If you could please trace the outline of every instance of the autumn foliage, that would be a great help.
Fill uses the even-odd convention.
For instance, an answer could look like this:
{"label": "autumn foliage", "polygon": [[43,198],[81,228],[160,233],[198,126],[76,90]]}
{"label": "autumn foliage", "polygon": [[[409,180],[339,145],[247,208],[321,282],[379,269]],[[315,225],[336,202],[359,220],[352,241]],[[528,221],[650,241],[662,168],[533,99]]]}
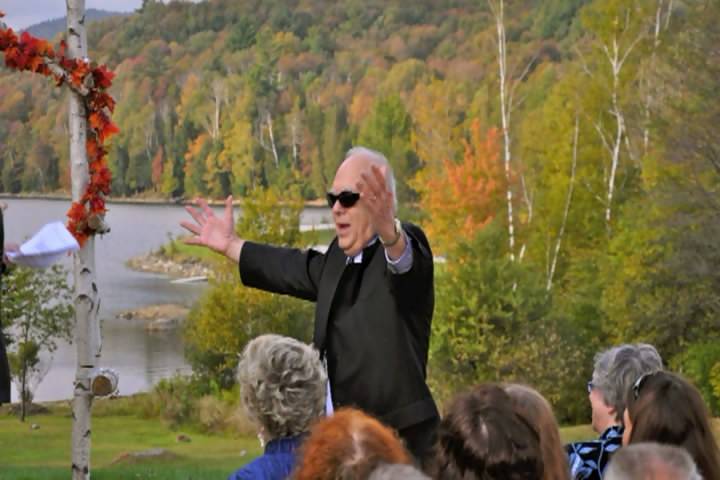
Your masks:
{"label": "autumn foliage", "polygon": [[459,239],[471,239],[494,218],[500,208],[499,199],[504,187],[504,180],[499,157],[498,130],[493,128],[484,133],[481,128],[479,120],[474,120],[471,126],[469,140],[463,140],[464,156],[460,162],[444,159],[441,166],[433,172],[430,168],[422,170],[413,181],[413,187],[420,193],[422,210],[430,217],[425,227],[438,253],[447,254],[457,243]]}
{"label": "autumn foliage", "polygon": [[[88,237],[104,229],[102,219],[106,211],[105,198],[110,192],[111,174],[107,164],[107,151],[105,143],[111,136],[119,131],[109,118],[115,107],[115,101],[107,92],[115,74],[103,65],[97,66],[82,59],[71,59],[66,56],[66,43],[61,42],[57,52],[49,42],[24,32],[19,36],[10,28],[0,28],[0,50],[4,53],[5,65],[11,69],[36,73],[53,78],[58,86],[67,83],[69,87],[82,96],[86,111],[88,128],[86,145],[89,167],[89,181],[85,192],[79,202],[73,202],[68,212],[68,228],[82,246]],[[5,15],[0,11],[0,19]]]}

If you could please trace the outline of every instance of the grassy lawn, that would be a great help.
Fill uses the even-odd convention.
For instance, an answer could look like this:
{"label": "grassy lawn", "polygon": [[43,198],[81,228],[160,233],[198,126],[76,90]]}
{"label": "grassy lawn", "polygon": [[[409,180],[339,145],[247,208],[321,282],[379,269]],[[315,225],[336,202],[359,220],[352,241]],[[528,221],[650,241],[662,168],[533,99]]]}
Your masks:
{"label": "grassy lawn", "polygon": [[[93,479],[108,480],[125,479],[181,480],[223,478],[261,453],[261,449],[255,437],[234,438],[230,436],[205,434],[191,429],[172,430],[157,419],[142,419],[132,413],[132,398],[97,402],[93,412],[91,465]],[[69,479],[71,436],[71,421],[69,405],[63,403],[51,404],[51,414],[29,416],[24,424],[0,408],[0,480]],[[589,425],[561,427],[562,442],[592,439],[597,437]],[[160,447],[169,452],[171,457],[141,460],[121,458],[124,454],[146,450]],[[182,433],[190,437],[191,442],[177,442],[177,436]],[[714,420],[715,433],[720,433],[720,421]],[[31,424],[37,424],[40,428],[32,430]]]}
{"label": "grassy lawn", "polygon": [[[132,398],[111,401],[98,401],[93,409],[91,466],[93,479],[109,480],[124,479],[184,480],[214,478],[224,479],[232,472],[261,453],[258,441],[253,437],[236,438],[220,435],[209,435],[187,429],[176,431],[170,429],[157,419],[144,419],[132,414]],[[50,404],[51,414],[30,416],[24,423],[0,410],[0,480],[68,479],[69,475],[71,436],[71,421],[69,405],[63,403]],[[169,451],[173,458],[159,458],[143,460],[119,459],[126,453],[147,450],[153,448],[161,448]],[[564,441],[594,438],[594,434],[589,426],[564,427],[561,432]],[[178,443],[177,436],[181,433],[190,436],[190,443]],[[31,429],[32,423],[40,427],[35,430]]]}
{"label": "grassy lawn", "polygon": [[[192,430],[172,431],[157,419],[143,419],[130,415],[93,416],[92,427],[92,449],[91,456],[92,478],[105,479],[181,479],[224,478],[262,452],[256,438],[235,438],[217,435],[207,435]],[[0,419],[0,480],[39,479],[65,479],[69,477],[71,430],[70,408],[54,406],[51,414],[30,416],[24,424],[14,417],[3,414]],[[125,453],[146,450],[152,448],[162,448],[172,453],[172,458],[145,460],[116,460]],[[189,443],[178,443],[176,438],[181,432],[192,439]],[[34,423],[40,427],[35,431],[29,427]]]}

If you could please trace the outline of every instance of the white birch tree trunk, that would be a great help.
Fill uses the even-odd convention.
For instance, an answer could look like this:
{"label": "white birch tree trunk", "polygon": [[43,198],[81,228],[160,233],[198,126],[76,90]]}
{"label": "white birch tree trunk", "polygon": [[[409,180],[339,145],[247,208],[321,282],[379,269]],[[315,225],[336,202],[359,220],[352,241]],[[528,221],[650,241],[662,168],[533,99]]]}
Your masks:
{"label": "white birch tree trunk", "polygon": [[279,166],[279,158],[274,137],[273,124],[271,112],[267,111],[266,122],[268,130],[271,145],[271,149],[273,156],[276,168],[280,167]]}
{"label": "white birch tree trunk", "polygon": [[513,196],[511,178],[511,160],[510,115],[510,106],[508,101],[507,84],[507,65],[506,42],[504,22],[504,0],[495,1],[487,0],[492,11],[496,23],[498,55],[498,72],[500,91],[501,120],[504,146],[504,169],[507,185],[506,194],[508,221],[508,235],[509,249],[511,261],[515,261],[514,215],[513,214]]}
{"label": "white birch tree trunk", "polygon": [[[97,287],[95,281],[95,266],[94,239],[92,235],[78,253],[74,254],[74,301],[76,320],[74,339],[77,351],[76,377],[74,383],[72,442],[72,480],[90,479],[90,447],[92,395],[90,385],[92,373],[100,356],[100,340],[98,316],[99,301]],[[69,104],[70,153],[73,201],[79,201],[86,189],[89,179],[86,145],[87,133],[87,115],[83,100],[78,93],[71,90]],[[67,35],[68,53],[70,58],[87,58],[86,34],[84,22],[85,16],[85,0],[67,0]]]}
{"label": "white birch tree trunk", "polygon": [[574,186],[576,174],[577,157],[577,153],[579,137],[579,116],[576,114],[573,139],[571,170],[566,200],[563,213],[563,217],[554,248],[553,257],[548,274],[546,286],[546,290],[551,291],[553,284],[553,280],[564,234],[574,191]]}
{"label": "white birch tree trunk", "polygon": [[[607,181],[607,188],[605,218],[607,230],[611,232],[612,206],[616,185],[616,177],[620,162],[620,156],[622,144],[626,132],[625,117],[620,106],[619,96],[620,92],[620,77],[624,65],[628,57],[643,37],[642,32],[627,48],[624,52],[621,53],[617,34],[614,35],[611,48],[606,45],[602,46],[611,68],[612,76],[611,107],[610,112],[615,120],[615,132],[613,142],[609,147],[610,155],[610,168],[609,177]],[[627,153],[631,154],[629,148]]]}

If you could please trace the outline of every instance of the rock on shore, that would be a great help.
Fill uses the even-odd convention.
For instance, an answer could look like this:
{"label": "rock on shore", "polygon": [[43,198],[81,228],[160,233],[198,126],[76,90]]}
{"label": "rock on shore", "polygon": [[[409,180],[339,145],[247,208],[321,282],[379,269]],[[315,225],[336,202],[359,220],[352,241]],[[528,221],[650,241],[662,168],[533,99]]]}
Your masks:
{"label": "rock on shore", "polygon": [[161,305],[155,305],[124,311],[116,316],[121,319],[145,322],[145,329],[149,331],[163,331],[176,328],[182,324],[187,317],[189,312],[188,308],[181,305],[173,304],[165,304]]}
{"label": "rock on shore", "polygon": [[147,254],[135,257],[127,261],[127,266],[132,269],[137,271],[164,274],[174,278],[207,277],[210,272],[210,268],[205,264],[198,260],[190,259],[179,262],[153,252]]}

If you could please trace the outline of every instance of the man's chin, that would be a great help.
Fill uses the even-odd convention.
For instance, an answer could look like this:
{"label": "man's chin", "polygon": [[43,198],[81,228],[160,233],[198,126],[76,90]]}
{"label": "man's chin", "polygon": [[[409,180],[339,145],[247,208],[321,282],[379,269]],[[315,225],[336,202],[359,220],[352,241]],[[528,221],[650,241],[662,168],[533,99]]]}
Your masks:
{"label": "man's chin", "polygon": [[360,248],[354,245],[350,245],[344,242],[343,242],[339,239],[338,245],[341,250],[343,251],[345,255],[349,257],[353,257],[362,251],[362,248]]}

